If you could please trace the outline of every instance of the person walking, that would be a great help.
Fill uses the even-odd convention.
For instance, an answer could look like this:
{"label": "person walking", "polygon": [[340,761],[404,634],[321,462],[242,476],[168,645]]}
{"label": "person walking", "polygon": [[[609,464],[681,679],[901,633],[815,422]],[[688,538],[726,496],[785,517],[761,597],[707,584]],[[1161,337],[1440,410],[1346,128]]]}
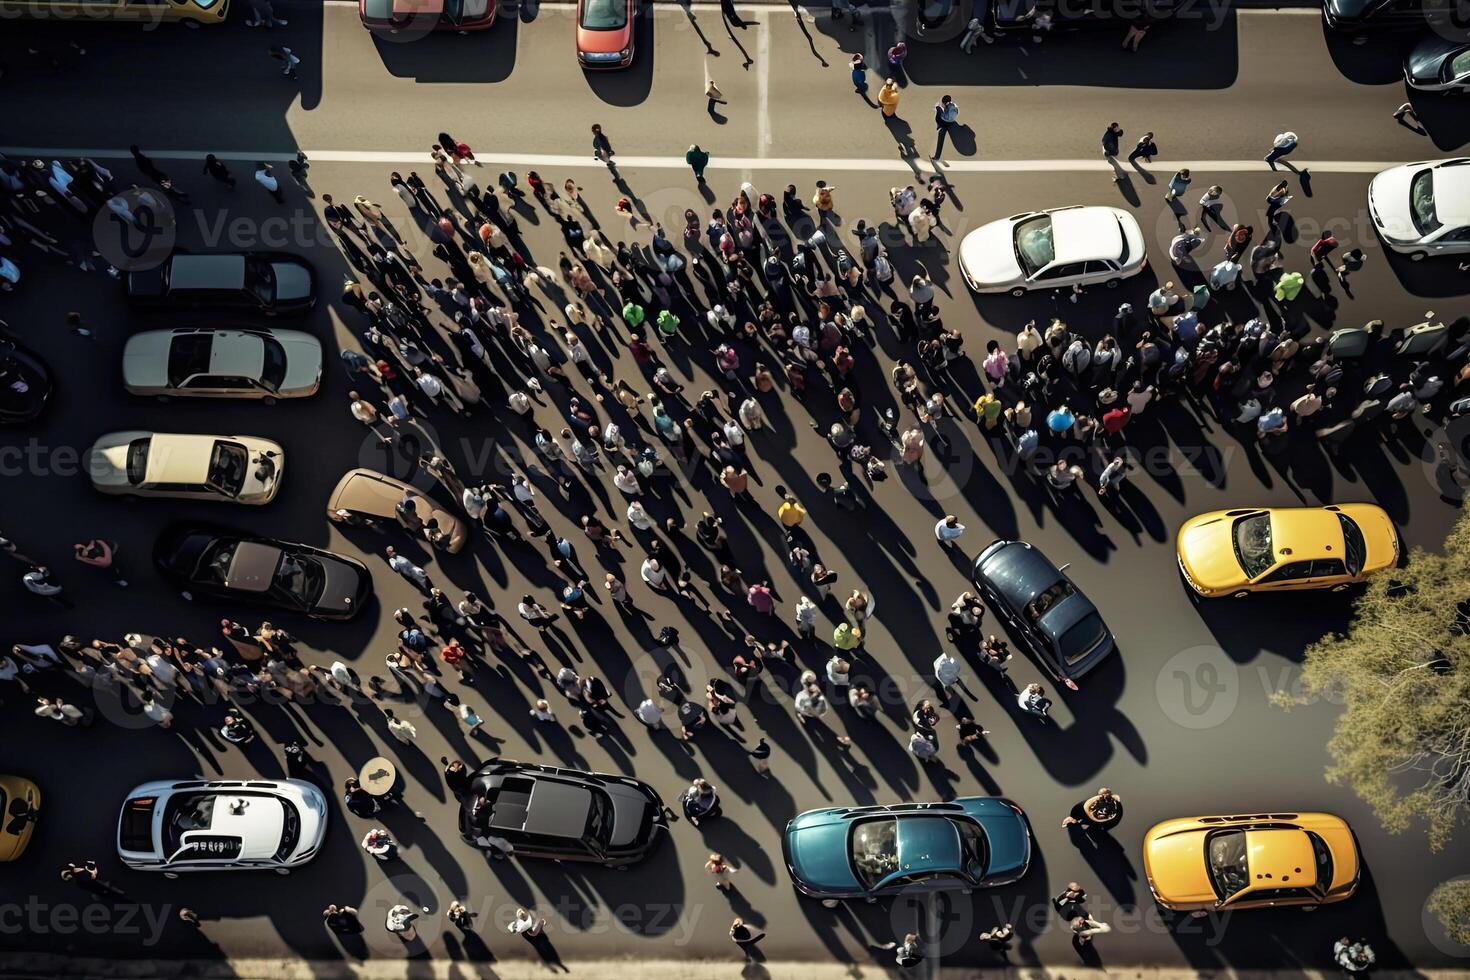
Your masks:
{"label": "person walking", "polygon": [[751,760],[752,766],[756,772],[763,776],[769,775],[770,771],[769,759],[771,754],[771,748],[764,737],[760,737],[754,747],[750,749],[747,753]]}
{"label": "person walking", "polygon": [[95,538],[85,543],[74,544],[74,559],[80,562],[109,572],[118,586],[126,588],[129,584],[116,561],[117,543]]}
{"label": "person walking", "polygon": [[295,55],[291,48],[283,45],[273,44],[270,48],[270,54],[273,59],[283,62],[282,75],[294,80],[299,78],[297,71],[298,66],[302,63],[300,58]]}
{"label": "person walking", "polygon": [[528,941],[540,936],[544,929],[546,922],[545,918],[536,915],[522,907],[518,907],[514,917],[507,927],[507,932],[523,936]]}
{"label": "person walking", "polygon": [[209,176],[233,190],[236,185],[236,180],[224,163],[219,160],[215,154],[209,153],[205,158],[202,173]]}
{"label": "person walking", "polygon": [[933,159],[937,161],[942,157],[943,150],[946,139],[950,136],[958,118],[959,108],[950,95],[945,94],[935,106],[936,146]]}
{"label": "person walking", "polygon": [[286,19],[275,16],[271,0],[250,0],[251,15],[245,22],[245,27],[263,27],[269,28],[289,25]]}
{"label": "person walking", "polygon": [[389,733],[400,742],[406,745],[412,745],[416,742],[417,734],[417,729],[412,723],[397,717],[392,709],[384,709],[383,712]]}
{"label": "person walking", "polygon": [[920,942],[920,936],[916,933],[907,933],[903,938],[902,942],[891,941],[875,948],[882,950],[895,952],[895,964],[904,969],[916,966],[924,960],[924,955]]}
{"label": "person walking", "polygon": [[72,603],[63,593],[63,588],[52,580],[50,569],[43,565],[39,565],[31,568],[22,575],[22,583],[27,590],[33,594],[38,595],[65,609],[72,609]]}
{"label": "person walking", "polygon": [[1094,937],[1111,931],[1111,926],[1095,919],[1090,915],[1076,915],[1069,923],[1074,945],[1080,947],[1089,945]]}
{"label": "person walking", "polygon": [[[690,167],[698,183],[702,185],[706,183],[704,172],[710,161],[710,154],[702,149],[698,144],[692,144],[685,156],[685,161]],[[715,97],[711,96],[711,112],[716,101]],[[712,82],[710,88],[717,93]]]}
{"label": "person walking", "polygon": [[591,125],[593,159],[607,164],[610,168],[614,166],[612,158],[615,152],[608,138],[605,134],[600,124]]}
{"label": "person walking", "polygon": [[1101,787],[1095,795],[1074,805],[1069,815],[1062,820],[1061,825],[1063,829],[1074,827],[1085,833],[1095,830],[1109,831],[1120,823],[1123,815],[1122,799],[1107,787]]}
{"label": "person walking", "polygon": [[1336,941],[1333,947],[1333,960],[1348,976],[1357,976],[1367,973],[1376,962],[1376,954],[1366,939],[1351,941],[1346,935]]}
{"label": "person walking", "polygon": [[427,591],[430,586],[430,578],[425,570],[397,552],[392,546],[387,546],[385,553],[389,567],[422,591]]}
{"label": "person walking", "polygon": [[734,4],[734,0],[720,0],[722,19],[740,29],[747,29],[751,24],[740,18]]}
{"label": "person walking", "polygon": [[730,938],[741,950],[748,961],[754,958],[754,947],[765,937],[766,933],[747,925],[741,917],[735,917],[729,932]]}
{"label": "person walking", "polygon": [[955,515],[947,515],[936,523],[934,530],[935,535],[940,544],[946,548],[953,548],[958,540],[965,530],[965,526],[960,523]]}
{"label": "person walking", "polygon": [[[1272,170],[1277,170],[1276,163],[1293,152],[1300,143],[1296,133],[1289,131],[1284,131],[1274,138],[1271,148],[1264,159]],[[1295,166],[1290,168],[1296,170]]]}
{"label": "person walking", "polygon": [[1143,159],[1145,163],[1151,164],[1152,158],[1158,154],[1158,148],[1154,140],[1154,133],[1150,131],[1145,133],[1137,142],[1134,148],[1127,157],[1127,162],[1133,166],[1138,159]]}
{"label": "person walking", "polygon": [[729,864],[720,853],[716,852],[710,854],[704,869],[714,878],[716,887],[723,891],[728,892],[734,888],[730,876],[739,870]]}
{"label": "person walking", "polygon": [[885,118],[891,118],[895,116],[900,102],[900,90],[896,80],[891,77],[885,80],[876,97],[880,110]]}
{"label": "person walking", "polygon": [[[867,79],[867,67],[862,53],[857,53],[852,56],[850,63],[850,71],[851,79],[855,92],[866,100],[869,86]],[[729,0],[722,0],[722,2],[729,2]]]}
{"label": "person walking", "polygon": [[275,177],[273,169],[267,162],[257,162],[254,177],[255,181],[259,184],[270,194],[277,204],[285,204],[285,199],[280,188],[278,179]]}
{"label": "person walking", "polygon": [[393,906],[387,911],[385,925],[386,930],[395,935],[404,943],[412,942],[417,938],[416,927],[412,924],[419,914],[406,905],[398,904]]}
{"label": "person walking", "polygon": [[1111,160],[1120,153],[1120,141],[1125,132],[1117,121],[1110,123],[1101,138],[1102,151],[1105,157]]}

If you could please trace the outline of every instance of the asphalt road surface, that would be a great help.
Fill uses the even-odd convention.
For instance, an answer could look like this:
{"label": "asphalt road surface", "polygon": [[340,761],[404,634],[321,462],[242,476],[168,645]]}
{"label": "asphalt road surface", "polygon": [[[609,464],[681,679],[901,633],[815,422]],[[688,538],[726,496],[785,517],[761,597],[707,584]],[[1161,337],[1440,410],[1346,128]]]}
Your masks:
{"label": "asphalt road surface", "polygon": [[[499,481],[528,464],[547,514],[599,579],[603,561],[629,581],[643,615],[621,615],[606,602],[543,639],[514,619],[515,600],[560,586],[543,546],[476,543],[459,556],[430,555],[397,533],[343,532],[325,519],[326,494],[345,469],[364,464],[411,476],[351,419],[336,350],[359,345],[360,317],[334,301],[346,265],[316,223],[321,193],[398,203],[385,182],[390,169],[433,171],[422,151],[446,127],[493,161],[520,158],[557,183],[571,175],[612,240],[631,237],[611,206],[624,193],[673,230],[685,207],[711,208],[678,159],[693,140],[712,149],[711,200],[724,203],[745,179],[764,189],[831,181],[842,226],[888,220],[887,189],[910,172],[887,126],[850,91],[844,65],[859,44],[878,65],[890,24],[871,36],[771,7],[732,42],[714,9],[666,7],[644,17],[639,62],[623,75],[585,76],[573,66],[570,11],[544,3],[533,20],[507,15],[488,36],[384,44],[358,30],[351,5],[278,6],[292,24],[270,35],[235,24],[208,32],[16,25],[0,36],[11,92],[3,141],[14,147],[90,148],[133,180],[125,146],[141,142],[193,193],[193,208],[178,212],[178,243],[191,248],[287,247],[315,263],[326,298],[301,326],[323,338],[332,360],[317,398],[279,405],[149,403],[122,393],[118,352],[134,330],[195,320],[130,312],[114,280],[25,256],[23,287],[0,300],[0,316],[58,370],[60,389],[47,417],[4,441],[0,528],[51,566],[78,604],[68,613],[24,594],[14,565],[0,629],[7,644],[140,632],[211,640],[220,614],[257,622],[259,613],[184,601],[147,567],[156,530],[176,516],[212,519],[362,556],[374,573],[376,601],[346,625],[272,617],[300,637],[304,660],[378,674],[395,638],[392,610],[422,599],[384,564],[383,546],[399,545],[453,595],[472,588],[513,619],[525,646],[608,681],[619,717],[611,738],[588,738],[556,688],[521,664],[491,660],[455,691],[489,719],[483,734],[466,738],[456,716],[390,683],[382,703],[248,706],[265,737],[242,752],[217,736],[222,706],[178,705],[172,731],[155,729],[130,706],[106,705],[90,730],[36,720],[9,689],[0,770],[33,776],[46,794],[45,816],[27,855],[4,871],[0,947],[135,957],[404,956],[381,917],[398,900],[429,909],[408,954],[450,957],[732,956],[725,932],[734,913],[768,930],[766,956],[866,961],[875,945],[918,927],[935,963],[996,964],[976,933],[1008,919],[1019,931],[1013,963],[1067,967],[1079,960],[1048,898],[1071,879],[1088,886],[1095,915],[1114,925],[1085,962],[1218,968],[1322,966],[1337,935],[1367,936],[1385,965],[1456,966],[1467,953],[1428,927],[1423,904],[1436,883],[1467,872],[1464,848],[1431,858],[1421,835],[1387,836],[1353,794],[1322,779],[1335,706],[1324,702],[1283,714],[1268,699],[1296,684],[1303,646],[1348,622],[1351,596],[1310,594],[1197,605],[1184,592],[1174,563],[1173,530],[1190,514],[1226,506],[1372,501],[1386,507],[1410,546],[1436,547],[1460,503],[1437,479],[1427,424],[1357,442],[1336,462],[1306,439],[1280,467],[1194,407],[1157,403],[1128,429],[1140,458],[1120,507],[1104,508],[1091,491],[1059,505],[967,419],[949,425],[952,451],[866,489],[857,517],[833,509],[813,484],[836,460],[806,421],[829,422],[825,392],[768,402],[772,427],[751,438],[755,503],[737,507],[703,475],[661,478],[646,503],[654,515],[722,513],[746,581],[769,580],[780,599],[778,621],[761,623],[720,588],[689,532],[661,533],[706,599],[773,639],[786,635],[798,595],[772,515],[783,484],[804,500],[819,558],[877,601],[860,673],[880,682],[881,718],[861,723],[839,703],[823,727],[802,728],[791,711],[792,674],[774,670],[728,732],[712,726],[688,743],[630,717],[657,667],[674,658],[695,688],[726,671],[740,643],[697,603],[654,595],[636,581],[641,551],[595,556],[572,522],[592,507],[621,525],[624,503],[604,470],[564,495],[535,459],[527,427],[497,404],[467,422],[434,415],[423,430],[467,476]],[[1228,16],[1218,30],[1164,27],[1131,59],[1101,35],[977,52],[915,45],[901,111],[926,156],[930,103],[953,92],[973,133],[953,153],[946,230],[921,248],[884,233],[903,276],[924,263],[940,288],[945,322],[963,328],[972,358],[1031,318],[1057,316],[1098,337],[1123,298],[1139,305],[1168,267],[1162,256],[1175,229],[1160,187],[1180,161],[1196,162],[1194,188],[1223,183],[1234,215],[1257,223],[1273,175],[1257,159],[1282,127],[1303,135],[1289,267],[1306,269],[1305,247],[1324,224],[1369,254],[1364,272],[1308,305],[1317,327],[1463,314],[1466,282],[1449,262],[1410,267],[1385,255],[1366,216],[1365,186],[1379,163],[1442,156],[1463,144],[1464,113],[1452,103],[1425,105],[1431,140],[1395,125],[1387,113],[1402,100],[1392,41],[1357,49],[1326,41],[1315,15],[1255,13]],[[994,537],[1027,539],[1069,570],[1119,636],[1120,654],[1058,699],[1051,728],[1024,717],[983,666],[967,664],[965,705],[992,733],[977,751],[958,751],[946,725],[939,765],[922,765],[905,751],[913,702],[927,694],[948,605],[967,584],[969,558]],[[781,861],[780,830],[805,808],[1002,793],[1029,811],[1038,847],[1030,875],[994,893],[827,909],[794,894]],[[460,841],[438,759],[515,758],[639,775],[671,801],[697,775],[720,787],[726,818],[701,828],[678,822],[666,847],[624,874],[543,862],[489,861]],[[1367,866],[1358,896],[1310,915],[1288,910],[1164,923],[1141,880],[1140,838],[1154,821],[1175,815],[1332,810],[1354,824]],[[288,879],[240,873],[173,880],[125,871],[113,856],[116,806],[134,784],[163,777],[284,775],[281,741],[302,738],[333,801],[324,853]],[[1011,212],[1076,203],[1127,206],[1139,216],[1155,259],[1140,278],[1080,297],[971,298],[950,259],[964,231]],[[285,446],[285,488],[260,510],[105,499],[91,490],[77,460],[98,433],[124,428],[258,434]],[[380,866],[357,847],[370,823],[345,813],[336,798],[343,779],[380,753],[399,761],[406,802],[380,820],[403,844],[401,860]],[[1070,807],[1105,784],[1124,796],[1128,813],[1110,848],[1078,849],[1058,824]],[[1096,135],[1115,117],[1133,134],[1157,129],[1164,157],[1116,185],[1096,154]],[[248,179],[251,160],[300,148],[314,156],[308,182],[277,207]],[[56,878],[64,861],[94,858],[129,898],[104,907]],[[71,542],[98,535],[119,541],[128,590],[68,560]],[[887,371],[904,346],[880,328],[859,372],[869,404],[890,405]],[[667,359],[693,394],[713,384],[707,347],[696,330]],[[536,262],[553,267],[563,243],[547,213],[527,206],[519,219]],[[589,333],[599,365],[644,389],[619,329]],[[587,158],[587,126],[602,121],[625,161],[621,188]],[[318,918],[328,901],[362,907],[365,936],[339,944]],[[212,150],[229,158],[242,184],[218,190],[178,156]],[[548,937],[533,949],[503,931],[518,904],[548,915]],[[290,43],[307,62],[300,86],[278,77],[267,39]],[[701,868],[713,849],[739,866],[734,895],[719,894]],[[931,528],[947,512],[969,526],[958,553],[944,553]],[[441,912],[456,897],[481,913],[472,935],[446,926]],[[763,733],[774,747],[772,777],[756,775],[743,750]],[[731,99],[722,124],[704,113],[706,71]],[[418,725],[415,748],[387,736],[385,706]],[[681,647],[665,652],[652,638],[663,624],[680,627]],[[71,309],[98,330],[93,341],[64,330]],[[826,646],[797,644],[801,662],[820,671]],[[544,695],[560,723],[537,724],[527,712]],[[390,219],[429,252],[404,210],[389,206]],[[197,930],[174,919],[185,904],[205,920]],[[536,420],[555,424],[555,403],[543,397]],[[1044,679],[1018,656],[1015,680]],[[979,392],[958,380],[955,405]]]}

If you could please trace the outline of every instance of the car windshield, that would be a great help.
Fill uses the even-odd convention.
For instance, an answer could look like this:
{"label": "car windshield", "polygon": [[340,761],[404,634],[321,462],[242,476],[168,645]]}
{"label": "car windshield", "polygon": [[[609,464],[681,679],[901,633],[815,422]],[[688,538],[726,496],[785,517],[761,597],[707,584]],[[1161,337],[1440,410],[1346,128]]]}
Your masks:
{"label": "car windshield", "polygon": [[1410,212],[1416,229],[1421,236],[1426,236],[1442,226],[1436,214],[1434,194],[1434,177],[1432,169],[1424,169],[1413,178],[1410,189]]}
{"label": "car windshield", "polygon": [[1249,879],[1247,860],[1246,835],[1244,830],[1232,830],[1219,833],[1210,838],[1207,846],[1209,869],[1213,885],[1218,896],[1222,901],[1227,899],[1248,885]]}
{"label": "car windshield", "polygon": [[312,606],[321,595],[324,587],[325,573],[320,564],[313,559],[283,551],[281,562],[276,570],[274,580],[277,588],[287,593],[304,606]]}
{"label": "car windshield", "polygon": [[1075,590],[1067,579],[1062,578],[1043,591],[1026,606],[1027,617],[1034,623],[1038,621],[1051,609],[1063,600],[1075,594]]}
{"label": "car windshield", "polygon": [[247,264],[247,289],[261,300],[267,302],[273,301],[275,297],[275,275],[270,263],[265,261],[251,260]]}
{"label": "car windshield", "polygon": [[1237,558],[1247,577],[1254,578],[1268,570],[1274,563],[1274,558],[1270,515],[1266,511],[1240,519],[1234,527],[1234,545]]}
{"label": "car windshield", "polygon": [[1452,81],[1470,75],[1470,47],[1456,55],[1447,62],[1445,81]]}
{"label": "car windshield", "polygon": [[851,841],[851,863],[855,874],[861,884],[868,889],[874,888],[877,883],[898,869],[898,861],[896,835],[898,821],[890,819],[862,823],[853,830]]}
{"label": "car windshield", "polygon": [[590,810],[586,832],[587,839],[601,845],[606,845],[613,828],[613,813],[610,801],[605,793],[594,790],[591,794],[592,804]]}
{"label": "car windshield", "polygon": [[286,353],[283,346],[273,337],[266,335],[263,339],[263,363],[260,376],[261,383],[270,390],[278,391],[285,378],[287,366]]}
{"label": "car windshield", "polygon": [[233,562],[235,552],[240,542],[233,540],[219,542],[209,554],[207,567],[201,570],[201,574],[207,575],[208,579],[219,584],[225,584],[228,580],[229,572]]}
{"label": "car windshield", "polygon": [[1064,633],[1058,641],[1059,651],[1065,663],[1072,664],[1082,659],[1095,648],[1104,637],[1105,627],[1099,615],[1094,612],[1083,618]]}
{"label": "car windshield", "polygon": [[214,338],[211,332],[192,332],[177,334],[172,338],[168,356],[167,372],[169,385],[175,387],[181,386],[187,379],[195,375],[207,373],[210,365],[210,355]]}
{"label": "car windshield", "polygon": [[294,805],[284,799],[278,799],[283,812],[282,838],[274,855],[275,861],[285,862],[295,849],[300,837],[300,819],[299,814]]}
{"label": "car windshield", "polygon": [[130,441],[128,448],[126,464],[128,482],[135,486],[140,484],[145,480],[151,437],[144,437]]}
{"label": "car windshield", "polygon": [[217,799],[215,795],[203,793],[185,793],[175,795],[168,800],[163,821],[163,855],[174,855],[182,845],[184,834],[189,832],[208,831],[212,823],[214,807]]}
{"label": "car windshield", "polygon": [[1348,574],[1355,576],[1359,574],[1364,566],[1366,557],[1366,544],[1361,530],[1353,520],[1339,512],[1338,517],[1344,536],[1345,558]]}
{"label": "car windshield", "polygon": [[977,824],[967,819],[954,819],[953,823],[958,827],[965,854],[965,859],[973,876],[977,878],[983,877],[988,859],[988,845],[984,830]]}
{"label": "car windshield", "polygon": [[1018,224],[1015,229],[1015,249],[1018,262],[1029,277],[1053,261],[1055,254],[1053,243],[1053,228],[1050,216],[1043,214]]}
{"label": "car windshield", "polygon": [[210,489],[230,498],[238,496],[244,485],[249,463],[249,454],[244,446],[236,442],[218,441],[213,446],[206,484]]}
{"label": "car windshield", "polygon": [[580,27],[591,30],[614,30],[623,28],[627,22],[626,0],[584,0]]}

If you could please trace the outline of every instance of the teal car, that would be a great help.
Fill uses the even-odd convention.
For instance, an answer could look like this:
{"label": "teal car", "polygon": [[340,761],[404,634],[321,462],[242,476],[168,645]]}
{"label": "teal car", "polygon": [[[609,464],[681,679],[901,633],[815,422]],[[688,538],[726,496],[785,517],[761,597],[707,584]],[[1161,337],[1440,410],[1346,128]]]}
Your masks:
{"label": "teal car", "polygon": [[967,797],[948,802],[829,808],[806,811],[788,822],[783,838],[783,853],[796,890],[807,896],[824,900],[875,899],[902,892],[975,889],[1000,886],[1019,880],[1027,872],[1031,856],[1031,836],[1024,810],[1009,800],[996,797]]}

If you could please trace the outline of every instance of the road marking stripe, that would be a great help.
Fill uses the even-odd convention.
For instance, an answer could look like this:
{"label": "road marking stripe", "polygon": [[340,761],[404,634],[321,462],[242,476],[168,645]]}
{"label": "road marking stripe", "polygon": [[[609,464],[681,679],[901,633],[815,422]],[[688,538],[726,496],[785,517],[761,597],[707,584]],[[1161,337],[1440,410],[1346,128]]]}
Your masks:
{"label": "road marking stripe", "polygon": [[[909,162],[895,158],[831,158],[722,157],[715,147],[709,167],[718,170],[784,170],[828,172],[912,172]],[[948,160],[942,168],[945,173],[1086,172],[1112,173],[1112,165],[1100,159],[974,160]],[[428,153],[414,151],[340,150],[307,149],[308,159],[317,163],[429,164]],[[544,154],[480,153],[475,158],[484,165],[541,168],[595,168],[600,166],[586,154]],[[1180,168],[1219,173],[1258,172],[1265,176],[1273,173],[1260,159],[1156,161],[1149,172],[1157,176]],[[126,159],[131,155],[126,148],[0,147],[0,153],[13,157]],[[159,160],[202,160],[207,152],[214,152],[223,159],[278,162],[295,159],[295,152],[230,151],[212,150],[145,150],[148,155]],[[1292,165],[1318,173],[1349,174],[1374,174],[1407,161],[1292,161]],[[620,169],[677,170],[688,168],[682,156],[636,156],[619,154],[615,159]],[[1282,177],[1291,177],[1289,169],[1274,172]],[[923,168],[933,169],[926,161],[915,161]],[[1132,168],[1119,164],[1126,175]]]}
{"label": "road marking stripe", "polygon": [[763,8],[757,16],[759,32],[757,40],[757,49],[754,68],[757,74],[757,88],[758,110],[757,117],[758,135],[756,147],[759,156],[765,157],[771,144],[769,78],[771,25],[767,16],[770,8]]}

